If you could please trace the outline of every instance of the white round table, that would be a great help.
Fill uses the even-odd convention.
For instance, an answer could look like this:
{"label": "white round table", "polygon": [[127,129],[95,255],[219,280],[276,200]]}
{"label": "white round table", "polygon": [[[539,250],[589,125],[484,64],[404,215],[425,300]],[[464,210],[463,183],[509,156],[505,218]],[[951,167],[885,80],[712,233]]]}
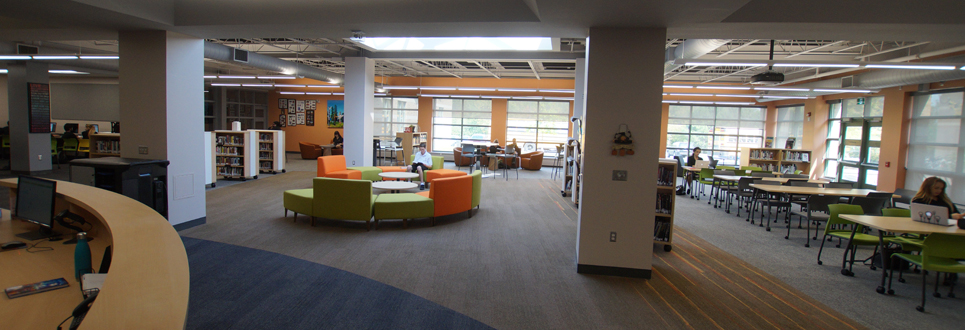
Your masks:
{"label": "white round table", "polygon": [[418,173],[404,172],[384,172],[377,174],[380,176],[387,179],[402,179],[412,181],[410,180],[419,177]]}
{"label": "white round table", "polygon": [[400,181],[379,181],[372,183],[372,187],[378,189],[388,190],[392,193],[397,193],[403,190],[413,189],[419,186],[415,183]]}

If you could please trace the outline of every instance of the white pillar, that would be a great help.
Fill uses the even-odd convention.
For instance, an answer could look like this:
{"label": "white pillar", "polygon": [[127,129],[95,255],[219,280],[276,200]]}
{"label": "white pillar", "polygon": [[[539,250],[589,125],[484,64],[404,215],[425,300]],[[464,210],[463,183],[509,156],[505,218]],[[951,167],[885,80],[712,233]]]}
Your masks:
{"label": "white pillar", "polygon": [[[573,117],[583,118],[585,113],[586,103],[586,58],[581,58],[576,60],[575,77],[575,87],[574,102]],[[580,131],[576,125],[576,121],[571,121],[571,132],[573,132],[573,138],[580,141]]]}
{"label": "white pillar", "polygon": [[[590,28],[587,57],[586,99],[582,187],[578,222],[577,271],[581,273],[647,278],[651,277],[656,189],[656,180],[659,148],[664,48],[666,37],[666,28]],[[627,124],[633,136],[635,155],[611,156],[613,137],[621,124]],[[627,170],[627,181],[612,181],[614,170]],[[611,233],[616,233],[616,242],[611,242]]]}
{"label": "white pillar", "polygon": [[[16,62],[8,64],[7,85],[10,144],[10,164],[12,173],[29,174],[40,171],[48,171],[52,169],[51,156],[51,136],[49,132],[43,133],[30,133],[30,112],[28,106],[28,83],[49,84],[48,64],[34,61]],[[50,119],[48,114],[46,120]]]}
{"label": "white pillar", "polygon": [[347,166],[371,166],[373,161],[374,93],[374,60],[362,57],[347,57],[345,61],[345,115],[343,135],[344,139],[344,154]]}
{"label": "white pillar", "polygon": [[[204,39],[166,31],[120,31],[119,36],[119,65],[120,117],[123,127],[120,144],[122,158],[165,159],[170,161],[167,171],[168,217],[172,225],[190,226],[204,223],[206,215],[204,177],[203,77]],[[146,148],[147,152],[142,154],[141,148]]]}

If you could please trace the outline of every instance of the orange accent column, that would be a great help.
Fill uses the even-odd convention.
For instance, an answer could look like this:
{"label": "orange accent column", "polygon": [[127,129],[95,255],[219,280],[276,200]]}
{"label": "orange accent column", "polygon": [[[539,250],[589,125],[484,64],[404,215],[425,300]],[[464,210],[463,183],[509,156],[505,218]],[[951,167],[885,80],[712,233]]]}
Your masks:
{"label": "orange accent column", "polygon": [[[824,157],[826,152],[827,129],[829,106],[824,98],[820,96],[815,99],[805,101],[805,118],[803,135],[802,139],[803,149],[812,151],[811,157],[810,172],[811,177],[815,178],[819,178],[823,176]],[[807,113],[812,113],[809,119]]]}
{"label": "orange accent column", "polygon": [[433,98],[427,97],[418,97],[418,128],[419,130],[427,133],[427,150],[432,150],[432,130],[433,102]]}
{"label": "orange accent column", "polygon": [[776,138],[776,128],[777,108],[775,104],[769,103],[767,106],[765,118],[766,119],[765,126],[765,142],[767,137],[775,137],[774,145],[772,145],[772,148],[778,148]]}
{"label": "orange accent column", "polygon": [[491,139],[498,139],[501,144],[505,144],[507,139],[508,101],[507,99],[492,99]]}
{"label": "orange accent column", "polygon": [[[879,160],[877,189],[883,191],[893,191],[899,188],[903,188],[906,174],[905,167],[909,136],[910,116],[908,112],[910,108],[911,98],[908,92],[910,88],[901,89],[897,88],[889,88],[880,92],[885,96],[882,123],[882,136]],[[885,167],[886,162],[891,162],[891,167]]]}
{"label": "orange accent column", "polygon": [[666,153],[666,149],[669,120],[669,108],[670,104],[662,103],[661,116],[661,131],[660,138],[659,153],[660,157],[665,157]]}

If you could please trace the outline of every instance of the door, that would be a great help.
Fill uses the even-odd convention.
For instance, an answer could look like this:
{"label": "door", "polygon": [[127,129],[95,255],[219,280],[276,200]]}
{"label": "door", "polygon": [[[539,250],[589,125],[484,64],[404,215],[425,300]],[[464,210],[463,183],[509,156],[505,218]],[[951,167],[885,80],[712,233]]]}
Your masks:
{"label": "door", "polygon": [[842,122],[842,140],[839,153],[838,181],[854,183],[854,188],[875,189],[877,185],[879,156],[882,128],[880,118],[873,119],[854,119]]}

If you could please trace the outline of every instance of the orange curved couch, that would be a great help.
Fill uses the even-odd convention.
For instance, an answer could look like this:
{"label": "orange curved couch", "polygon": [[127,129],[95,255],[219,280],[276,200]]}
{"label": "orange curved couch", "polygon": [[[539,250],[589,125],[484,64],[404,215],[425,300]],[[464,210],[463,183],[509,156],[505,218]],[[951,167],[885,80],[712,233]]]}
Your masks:
{"label": "orange curved couch", "polygon": [[436,170],[431,170],[425,171],[426,182],[431,183],[438,179],[449,177],[465,176],[468,175],[466,172],[448,169],[438,169]]}
{"label": "orange curved couch", "polygon": [[473,177],[468,175],[435,179],[432,183],[429,191],[416,193],[434,200],[434,217],[449,215],[467,211],[471,217],[471,213],[473,194]]}
{"label": "orange curved couch", "polygon": [[323,156],[317,158],[317,177],[323,177],[345,179],[355,179],[359,180],[363,177],[361,171],[355,170],[347,170],[345,158],[343,155],[336,155],[332,156]]}
{"label": "orange curved couch", "polygon": [[520,155],[520,164],[522,168],[529,170],[540,170],[542,166],[544,153],[541,151],[532,152]]}

